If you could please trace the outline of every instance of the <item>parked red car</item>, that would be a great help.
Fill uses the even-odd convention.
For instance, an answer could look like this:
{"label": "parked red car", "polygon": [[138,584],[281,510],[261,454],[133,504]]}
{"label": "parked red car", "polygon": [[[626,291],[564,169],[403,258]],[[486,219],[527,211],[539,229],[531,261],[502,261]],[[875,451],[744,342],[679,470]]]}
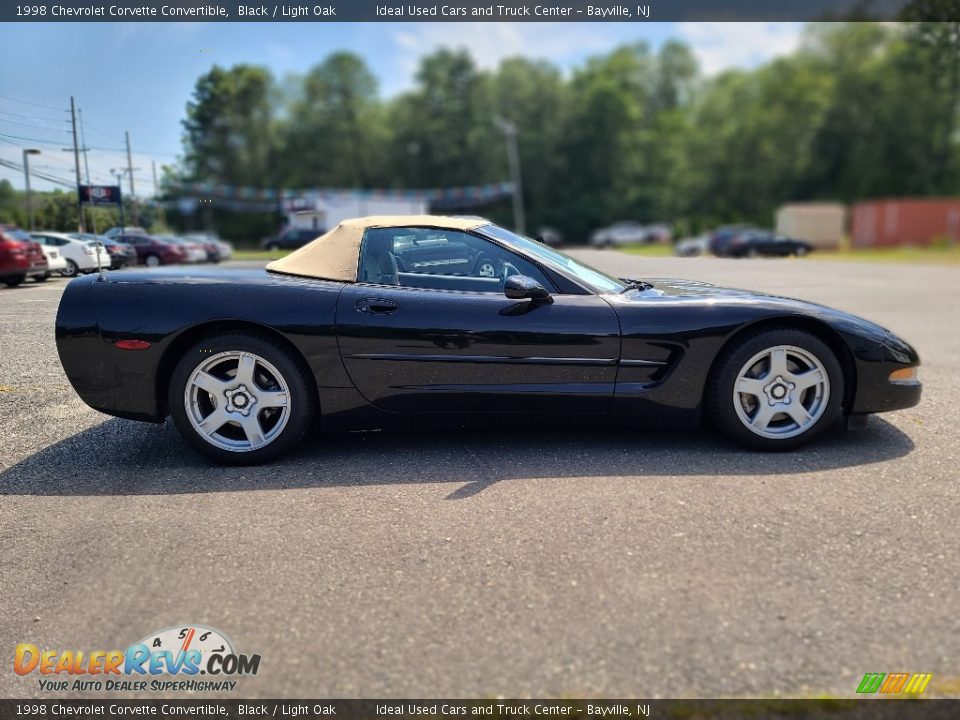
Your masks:
{"label": "parked red car", "polygon": [[50,275],[49,264],[39,244],[33,241],[27,233],[15,227],[5,225],[0,227],[0,280],[10,288],[20,284],[28,277],[32,277],[38,282],[45,281]]}
{"label": "parked red car", "polygon": [[129,244],[136,250],[138,263],[152,267],[167,264],[176,264],[186,261],[187,253],[182,247],[171,243],[165,242],[153,237],[145,235],[119,235],[114,237],[115,240]]}

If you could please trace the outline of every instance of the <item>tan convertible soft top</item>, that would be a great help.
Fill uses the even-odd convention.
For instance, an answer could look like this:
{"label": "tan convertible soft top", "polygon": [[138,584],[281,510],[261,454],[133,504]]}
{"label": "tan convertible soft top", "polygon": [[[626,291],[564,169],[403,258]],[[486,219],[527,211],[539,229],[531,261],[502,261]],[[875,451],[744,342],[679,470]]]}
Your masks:
{"label": "tan convertible soft top", "polygon": [[345,220],[328,232],[283,258],[267,264],[267,270],[314,278],[356,283],[358,270],[360,246],[364,231],[369,228],[398,227],[424,227],[468,230],[490,223],[482,218],[462,218],[426,215],[374,216]]}

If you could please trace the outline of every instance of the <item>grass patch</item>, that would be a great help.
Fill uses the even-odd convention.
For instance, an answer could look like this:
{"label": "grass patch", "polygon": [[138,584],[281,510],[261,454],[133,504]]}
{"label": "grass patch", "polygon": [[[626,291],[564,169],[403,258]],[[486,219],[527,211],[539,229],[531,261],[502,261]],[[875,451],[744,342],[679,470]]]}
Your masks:
{"label": "grass patch", "polygon": [[651,257],[666,257],[674,255],[673,246],[668,244],[632,244],[630,245],[615,246],[615,249],[630,254]]}
{"label": "grass patch", "polygon": [[272,261],[284,257],[293,251],[285,250],[278,250],[274,251],[262,250],[236,250],[231,259],[236,260]]}
{"label": "grass patch", "polygon": [[827,260],[877,262],[899,264],[919,263],[924,264],[960,265],[960,246],[926,247],[905,247],[850,249],[834,251],[826,250],[819,250],[811,254],[812,258]]}

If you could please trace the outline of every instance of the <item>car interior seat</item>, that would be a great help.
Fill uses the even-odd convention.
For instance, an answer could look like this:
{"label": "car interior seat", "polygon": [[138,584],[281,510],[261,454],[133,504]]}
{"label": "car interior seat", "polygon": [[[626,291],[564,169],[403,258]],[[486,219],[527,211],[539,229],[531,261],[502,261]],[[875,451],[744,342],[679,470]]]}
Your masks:
{"label": "car interior seat", "polygon": [[392,235],[380,232],[369,231],[364,240],[364,250],[363,279],[368,282],[397,285],[399,281],[399,270],[396,257],[392,251],[393,247],[393,239]]}

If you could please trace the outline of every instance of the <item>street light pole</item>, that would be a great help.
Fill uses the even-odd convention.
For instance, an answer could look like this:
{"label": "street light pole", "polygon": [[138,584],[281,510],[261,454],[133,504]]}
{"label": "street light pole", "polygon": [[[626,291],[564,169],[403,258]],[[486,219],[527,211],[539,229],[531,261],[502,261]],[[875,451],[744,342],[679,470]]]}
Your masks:
{"label": "street light pole", "polygon": [[124,169],[114,169],[116,168],[110,170],[111,173],[116,175],[117,179],[118,189],[120,190],[119,207],[119,219],[121,231],[121,236],[124,232],[125,224],[124,218],[123,195],[121,185],[122,187],[122,180]]}
{"label": "street light pole", "polygon": [[513,188],[513,213],[516,232],[521,235],[525,235],[525,217],[522,186],[522,182],[517,139],[518,131],[516,123],[496,115],[493,121],[505,136],[508,162]]}
{"label": "street light pole", "polygon": [[31,231],[35,231],[35,218],[30,180],[29,165],[29,155],[38,155],[42,153],[39,149],[29,148],[23,149],[23,164],[25,176],[27,206],[29,222]]}

